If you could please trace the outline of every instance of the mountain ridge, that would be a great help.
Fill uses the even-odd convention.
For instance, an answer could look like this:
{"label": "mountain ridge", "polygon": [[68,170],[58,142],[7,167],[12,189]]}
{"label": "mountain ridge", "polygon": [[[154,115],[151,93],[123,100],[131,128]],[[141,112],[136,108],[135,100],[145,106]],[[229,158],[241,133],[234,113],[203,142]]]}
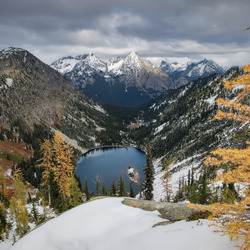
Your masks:
{"label": "mountain ridge", "polygon": [[163,71],[172,76],[183,77],[187,79],[189,81],[196,80],[200,78],[206,77],[213,74],[221,74],[225,73],[226,70],[213,61],[214,60],[203,59],[203,60],[196,62],[191,61],[183,62],[173,61],[175,62],[168,62],[163,60],[160,65],[160,67]]}
{"label": "mountain ridge", "polygon": [[[1,128],[11,129],[15,125],[23,127],[25,131],[30,131],[35,124],[43,123],[53,129],[60,130],[72,140],[76,140],[80,147],[87,148],[102,144],[102,140],[106,141],[104,132],[107,128],[111,130],[113,126],[108,120],[113,118],[107,115],[106,111],[96,102],[75,89],[72,83],[62,77],[62,75],[27,51],[22,49],[10,48],[0,52],[0,83],[1,97],[0,108]],[[113,131],[114,136],[120,132]]]}
{"label": "mountain ridge", "polygon": [[[135,106],[147,101],[159,95],[168,89],[176,88],[188,82],[183,78],[171,78],[158,67],[142,57],[136,52],[131,52],[127,57],[117,57],[106,61],[98,58],[93,54],[73,57],[64,57],[52,63],[51,66],[63,75],[67,79],[71,80],[76,88],[91,97],[102,103],[110,103],[127,106]],[[121,101],[120,96],[122,95],[123,100]]]}

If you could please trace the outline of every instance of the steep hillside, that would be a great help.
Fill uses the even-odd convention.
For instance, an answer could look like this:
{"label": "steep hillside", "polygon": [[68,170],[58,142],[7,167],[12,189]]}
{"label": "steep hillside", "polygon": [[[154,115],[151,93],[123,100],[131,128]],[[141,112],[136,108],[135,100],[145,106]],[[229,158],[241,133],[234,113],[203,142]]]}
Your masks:
{"label": "steep hillside", "polygon": [[155,66],[150,62],[144,59],[135,52],[131,52],[127,57],[120,57],[105,61],[98,58],[92,54],[74,57],[69,57],[61,58],[50,65],[68,79],[72,81],[76,88],[80,90],[87,95],[102,103],[108,103],[126,106],[135,106],[143,103],[161,94],[167,89],[172,89],[187,83],[186,79],[177,77],[171,78],[159,68]]}
{"label": "steep hillside", "polygon": [[[33,128],[33,124],[43,123],[54,129],[58,129],[68,136],[68,141],[72,144],[78,145],[80,150],[102,144],[106,144],[109,139],[109,134],[105,129],[112,130],[115,125],[111,117],[95,102],[89,98],[75,90],[71,83],[66,80],[56,71],[42,62],[27,51],[22,49],[10,48],[0,52],[0,88],[1,92],[0,113],[1,124],[2,126],[1,133],[5,133],[4,128],[13,131],[14,127],[22,138],[29,134],[29,130]],[[119,131],[115,128],[112,132],[113,137],[120,141]]]}
{"label": "steep hillside", "polygon": [[[233,92],[227,92],[223,86],[225,81],[235,77],[243,73],[237,68],[233,68],[220,77],[211,77],[198,80],[191,82],[187,85],[177,90],[168,91],[156,101],[152,104],[144,109],[144,116],[140,118],[143,121],[140,128],[131,132],[134,139],[140,144],[144,144],[146,140],[150,141],[153,154],[155,156],[156,178],[155,184],[161,185],[162,170],[166,161],[171,161],[170,169],[173,174],[172,180],[174,193],[177,191],[179,181],[183,176],[187,181],[188,173],[193,168],[197,179],[203,166],[202,162],[211,151],[219,146],[228,147],[241,147],[244,143],[238,134],[242,134],[249,135],[249,129],[247,125],[243,126],[240,124],[228,120],[218,121],[209,121],[216,115],[218,108],[215,101],[219,97],[233,98],[237,90]],[[154,197],[161,200],[163,190],[158,190]]]}

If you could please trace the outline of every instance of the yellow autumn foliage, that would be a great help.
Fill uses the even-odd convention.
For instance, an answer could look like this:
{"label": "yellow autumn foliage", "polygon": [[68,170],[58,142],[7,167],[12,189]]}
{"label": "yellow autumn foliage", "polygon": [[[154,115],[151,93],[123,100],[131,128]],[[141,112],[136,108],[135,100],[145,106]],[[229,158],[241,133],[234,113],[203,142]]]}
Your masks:
{"label": "yellow autumn foliage", "polygon": [[53,160],[53,156],[52,147],[50,140],[45,140],[43,144],[41,146],[41,150],[43,155],[41,159],[39,159],[39,164],[36,165],[39,167],[43,167],[44,169],[42,177],[42,181],[41,185],[44,187],[47,186],[49,178],[50,172],[54,166]]}
{"label": "yellow autumn foliage", "polygon": [[[191,208],[197,208],[202,210],[211,212],[209,218],[217,228],[218,230],[223,232],[231,238],[237,238],[242,237],[243,243],[239,248],[246,250],[250,248],[250,235],[249,214],[248,210],[250,205],[250,142],[246,142],[246,147],[243,149],[237,149],[219,148],[211,152],[211,155],[204,162],[205,165],[216,166],[226,165],[231,167],[225,172],[220,172],[213,181],[221,181],[228,184],[233,183],[239,184],[243,188],[244,188],[242,200],[235,204],[229,204],[215,203],[207,206],[192,204],[187,205]],[[250,107],[241,103],[244,98],[249,96],[250,88],[250,64],[243,67],[245,74],[232,81],[228,81],[225,83],[225,87],[230,90],[237,88],[240,90],[234,100],[226,100],[221,98],[217,99],[218,106],[222,106],[228,110],[228,112],[226,112],[219,110],[217,114],[213,120],[229,119],[245,123],[250,123]]]}
{"label": "yellow autumn foliage", "polygon": [[41,145],[42,157],[37,165],[44,168],[42,186],[46,187],[49,183],[49,179],[52,172],[53,174],[54,181],[58,184],[59,188],[59,192],[62,194],[63,198],[70,197],[70,185],[69,180],[73,175],[74,171],[74,167],[72,163],[73,153],[73,149],[67,144],[62,140],[62,136],[60,132],[56,132],[52,140],[47,140]]}
{"label": "yellow autumn foliage", "polygon": [[67,144],[62,140],[62,136],[60,132],[56,132],[54,137],[53,140],[53,149],[55,165],[53,170],[55,177],[55,181],[57,181],[59,185],[60,191],[65,199],[65,197],[70,197],[70,189],[69,191],[70,185],[67,179],[73,176],[74,167],[72,163],[73,153],[73,149]]}

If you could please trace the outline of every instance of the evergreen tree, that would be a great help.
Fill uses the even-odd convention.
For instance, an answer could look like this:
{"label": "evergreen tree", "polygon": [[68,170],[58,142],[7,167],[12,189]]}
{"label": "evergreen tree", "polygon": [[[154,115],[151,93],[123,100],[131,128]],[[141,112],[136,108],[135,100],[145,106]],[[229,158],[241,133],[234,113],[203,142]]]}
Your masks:
{"label": "evergreen tree", "polygon": [[145,176],[144,186],[144,190],[145,199],[148,200],[152,200],[153,196],[153,183],[154,179],[153,168],[152,157],[149,142],[146,147],[146,160],[147,164],[144,168],[144,173],[146,177]]}
{"label": "evergreen tree", "polygon": [[119,176],[118,187],[118,195],[119,197],[123,197],[127,196],[126,188],[125,183],[122,177],[122,175]]}
{"label": "evergreen tree", "polygon": [[35,222],[36,226],[40,224],[40,218],[37,210],[35,206],[35,205],[34,201],[32,204],[31,215],[33,221]]}
{"label": "evergreen tree", "polygon": [[7,222],[7,212],[3,203],[0,200],[0,238],[3,242],[5,238],[8,238],[8,232],[9,224]]}
{"label": "evergreen tree", "polygon": [[117,188],[115,184],[115,182],[114,180],[111,184],[111,188],[110,193],[111,196],[116,196],[117,190]]}
{"label": "evergreen tree", "polygon": [[0,201],[4,199],[2,198],[5,197],[7,192],[6,185],[6,179],[5,175],[4,170],[1,165],[0,167]]}
{"label": "evergreen tree", "polygon": [[69,187],[70,196],[69,199],[69,205],[70,207],[74,207],[82,203],[82,193],[75,178],[73,176],[69,178],[68,177]]}
{"label": "evergreen tree", "polygon": [[101,185],[102,179],[102,177],[97,175],[96,178],[95,182],[96,194],[97,196],[100,195],[100,190],[99,190]]}
{"label": "evergreen tree", "polygon": [[107,196],[108,194],[107,189],[105,183],[102,183],[102,194],[103,196]]}
{"label": "evergreen tree", "polygon": [[130,187],[129,196],[133,198],[135,197],[135,194],[132,183],[130,181]]}
{"label": "evergreen tree", "polygon": [[198,202],[201,204],[209,204],[211,201],[212,192],[211,191],[208,185],[209,185],[208,176],[206,168],[205,169],[204,167],[203,172],[199,179],[198,194]]}
{"label": "evergreen tree", "polygon": [[223,185],[222,192],[221,192],[219,200],[221,204],[222,203],[235,204],[237,196],[237,194],[234,188],[234,187],[230,186],[230,184],[226,184],[224,183]]}
{"label": "evergreen tree", "polygon": [[190,185],[192,186],[194,182],[194,172],[193,167],[191,171],[191,176]]}
{"label": "evergreen tree", "polygon": [[198,203],[199,199],[198,186],[198,184],[195,180],[192,185],[192,186],[189,187],[189,191],[188,200],[193,203]]}
{"label": "evergreen tree", "polygon": [[190,168],[188,171],[188,186],[191,186],[191,181]]}
{"label": "evergreen tree", "polygon": [[88,188],[88,182],[86,178],[85,182],[85,186],[84,190],[86,197],[87,202],[90,198],[90,196]]}

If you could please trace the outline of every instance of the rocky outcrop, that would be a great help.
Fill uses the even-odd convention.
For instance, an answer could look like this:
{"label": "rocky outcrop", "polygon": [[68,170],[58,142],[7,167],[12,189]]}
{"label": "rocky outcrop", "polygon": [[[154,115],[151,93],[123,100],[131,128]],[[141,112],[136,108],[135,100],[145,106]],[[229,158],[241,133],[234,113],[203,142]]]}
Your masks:
{"label": "rocky outcrop", "polygon": [[128,206],[130,206],[148,211],[153,211],[158,210],[161,215],[161,217],[170,221],[188,220],[192,215],[193,214],[197,212],[198,211],[187,207],[186,204],[175,203],[165,202],[159,202],[143,200],[140,200],[125,198],[122,203]]}

